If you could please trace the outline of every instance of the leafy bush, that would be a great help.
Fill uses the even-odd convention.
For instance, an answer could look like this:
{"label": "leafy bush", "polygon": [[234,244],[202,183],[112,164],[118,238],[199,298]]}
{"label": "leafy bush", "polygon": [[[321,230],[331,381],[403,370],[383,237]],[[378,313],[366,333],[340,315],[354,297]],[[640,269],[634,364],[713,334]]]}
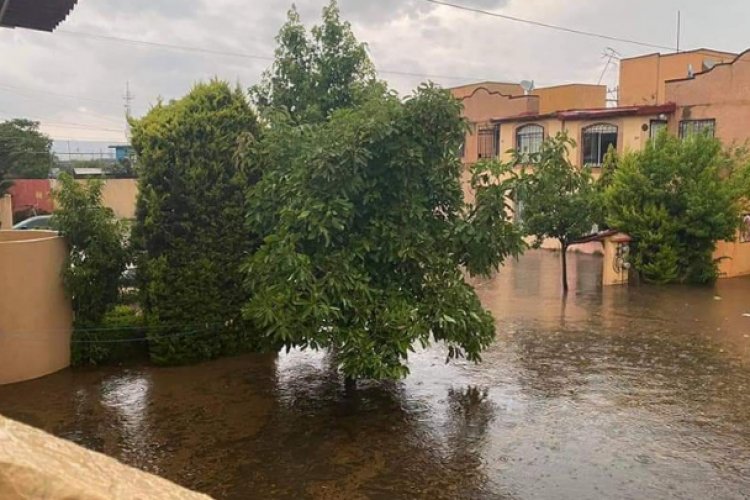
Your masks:
{"label": "leafy bush", "polygon": [[118,302],[120,277],[129,256],[125,248],[123,225],[116,219],[112,210],[102,205],[102,182],[97,179],[81,184],[65,173],[59,179],[60,187],[54,192],[58,207],[54,214],[56,224],[61,234],[65,236],[70,248],[63,274],[65,286],[72,298],[74,317],[73,357],[75,362],[85,362],[96,363],[100,361],[101,350],[87,342],[93,338],[92,332],[101,327],[105,315]]}
{"label": "leafy bush", "polygon": [[148,348],[145,329],[142,316],[136,307],[125,305],[118,305],[105,314],[100,325],[80,333],[74,340],[73,364],[98,364],[127,361],[148,355]]}
{"label": "leafy bush", "polygon": [[524,213],[521,225],[525,233],[536,238],[536,244],[540,245],[545,238],[553,238],[559,241],[561,248],[563,289],[568,291],[567,274],[567,250],[574,241],[590,233],[596,218],[596,187],[589,168],[576,168],[570,163],[568,149],[576,143],[563,133],[559,133],[556,137],[545,140],[539,152],[531,155],[532,168],[525,168],[529,154],[514,153],[513,165],[525,165],[518,183],[523,191]]}
{"label": "leafy bush", "polygon": [[[252,178],[233,160],[239,140],[253,141],[258,133],[257,119],[242,92],[218,81],[197,85],[184,98],[165,104],[159,103],[144,118],[132,122],[132,142],[139,160],[139,191],[136,222],[132,242],[137,251],[138,277],[142,307],[149,332],[151,358],[157,363],[186,363],[233,352],[253,345],[252,335],[242,320],[241,309],[247,298],[243,289],[240,264],[258,243],[245,229],[245,193]],[[200,327],[200,335],[181,335]]]}
{"label": "leafy bush", "polygon": [[246,275],[251,297],[244,312],[261,328],[264,345],[334,350],[345,375],[351,378],[398,378],[407,375],[406,359],[414,344],[428,345],[433,339],[447,343],[450,357],[462,356],[477,362],[483,349],[494,339],[494,319],[482,306],[473,288],[464,281],[462,267],[474,274],[488,274],[508,256],[519,253],[523,242],[504,203],[511,188],[499,180],[498,172],[476,171],[477,205],[465,206],[461,185],[462,166],[456,154],[465,132],[459,104],[447,91],[425,85],[406,101],[385,92],[354,108],[335,110],[328,121],[300,127],[280,114],[272,119],[261,143],[248,157],[263,168],[262,178],[250,194],[249,219],[253,231],[264,236],[262,247],[247,259]]}
{"label": "leafy bush", "polygon": [[733,240],[739,224],[747,167],[735,157],[723,150],[719,140],[701,134],[682,139],[663,133],[648,143],[643,151],[626,154],[621,160],[604,195],[607,219],[610,226],[630,234],[635,239],[631,253],[634,266],[646,281],[660,283],[710,283],[717,278],[717,264],[712,257],[718,240]]}

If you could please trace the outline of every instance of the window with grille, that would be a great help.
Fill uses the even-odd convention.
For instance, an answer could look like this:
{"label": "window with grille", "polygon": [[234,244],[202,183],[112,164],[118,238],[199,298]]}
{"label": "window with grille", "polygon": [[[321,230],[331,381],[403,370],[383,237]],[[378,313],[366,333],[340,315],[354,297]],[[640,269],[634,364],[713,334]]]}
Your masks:
{"label": "window with grille", "polygon": [[544,128],[539,125],[532,124],[519,127],[516,132],[516,149],[526,161],[530,161],[533,158],[532,155],[538,154],[541,149],[542,143],[544,139]]}
{"label": "window with grille", "polygon": [[679,134],[680,138],[685,138],[697,134],[707,134],[713,137],[715,133],[715,119],[706,119],[704,120],[684,120],[679,123]]}
{"label": "window with grille", "polygon": [[617,148],[618,127],[610,124],[596,124],[583,129],[582,136],[583,164],[591,166],[601,166],[610,147]]}
{"label": "window with grille", "polygon": [[661,132],[667,128],[667,120],[651,120],[649,128],[649,136],[651,140],[658,136]]}
{"label": "window with grille", "polygon": [[495,159],[499,154],[499,136],[500,128],[497,126],[485,127],[480,127],[478,130],[478,159]]}

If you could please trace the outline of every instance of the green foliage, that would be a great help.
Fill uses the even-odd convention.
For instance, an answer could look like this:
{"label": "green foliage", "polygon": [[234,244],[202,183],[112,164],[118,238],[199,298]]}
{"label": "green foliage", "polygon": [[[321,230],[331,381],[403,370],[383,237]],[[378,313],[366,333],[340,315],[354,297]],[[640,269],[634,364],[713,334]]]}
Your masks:
{"label": "green foliage", "polygon": [[64,283],[72,299],[74,314],[73,358],[76,363],[96,363],[102,361],[103,351],[90,341],[97,337],[93,330],[100,327],[106,314],[117,302],[119,295],[119,280],[128,258],[124,243],[123,225],[115,218],[112,210],[102,205],[102,182],[97,180],[81,183],[75,181],[66,173],[59,178],[60,186],[55,195],[58,207],[54,214],[56,227],[66,237],[70,250],[63,273]]}
{"label": "green foliage", "polygon": [[[237,351],[252,345],[252,339],[241,317],[241,308],[246,300],[239,270],[240,262],[258,244],[245,230],[245,192],[252,179],[233,159],[240,140],[252,144],[259,131],[256,117],[242,92],[218,81],[195,86],[190,93],[180,100],[155,106],[143,119],[132,122],[132,142],[139,159],[139,193],[133,243],[138,252],[138,267],[142,306],[149,331],[151,358],[158,363],[179,363],[195,361]],[[186,336],[185,332],[195,332],[199,326],[201,333]]]}
{"label": "green foliage", "polygon": [[748,172],[738,159],[723,151],[719,141],[706,135],[697,134],[683,140],[663,133],[649,143],[643,151],[625,155],[605,192],[605,200],[608,224],[634,237],[632,257],[634,266],[646,281],[661,283],[710,283],[717,278],[717,267],[712,257],[717,240],[733,240],[740,218],[741,200],[746,191]]}
{"label": "green foliage", "polygon": [[121,362],[141,358],[147,355],[148,347],[146,340],[146,330],[143,323],[143,319],[137,308],[127,305],[117,305],[106,313],[101,322],[100,326],[79,331],[73,345],[73,357],[72,361],[74,365],[91,364],[101,365],[106,363]]}
{"label": "green foliage", "polygon": [[562,246],[563,277],[563,287],[567,291],[567,278],[566,255],[567,248],[578,239],[590,233],[595,221],[596,203],[595,184],[589,168],[576,168],[569,161],[569,148],[575,146],[575,142],[562,133],[558,133],[556,137],[545,140],[539,152],[531,156],[531,167],[526,168],[528,154],[514,153],[513,164],[524,166],[519,179],[519,184],[523,192],[524,216],[521,224],[525,234],[535,237],[537,246],[546,238],[556,238]]}
{"label": "green foliage", "polygon": [[352,106],[361,101],[372,87],[381,87],[375,83],[374,68],[367,54],[365,45],[357,41],[352,32],[350,24],[341,20],[336,2],[332,1],[323,9],[322,24],[313,28],[308,35],[295,7],[289,11],[287,22],[281,29],[276,39],[278,44],[275,54],[275,61],[271,69],[264,73],[262,82],[251,89],[254,102],[263,113],[271,109],[285,109],[296,123],[316,122],[326,119],[333,110]]}
{"label": "green foliage", "polygon": [[22,119],[15,119],[0,123],[0,196],[12,185],[10,179],[33,178],[47,178],[54,161],[54,156],[51,152],[52,140],[38,130],[40,123]]}
{"label": "green foliage", "polygon": [[262,170],[262,178],[249,195],[249,222],[253,231],[263,236],[263,245],[247,259],[246,276],[251,298],[245,309],[246,316],[262,328],[263,344],[270,347],[330,348],[337,353],[341,369],[348,378],[399,378],[408,374],[406,360],[415,343],[426,345],[433,340],[447,343],[450,358],[461,356],[476,362],[495,334],[492,316],[483,309],[472,287],[463,280],[462,265],[473,274],[490,274],[507,256],[518,254],[524,245],[504,202],[511,186],[496,181],[501,173],[487,168],[475,170],[474,181],[478,190],[476,206],[465,206],[461,186],[462,166],[456,154],[466,128],[460,117],[460,105],[448,92],[426,85],[405,102],[390,94],[374,95],[354,108],[334,111],[329,120],[300,127],[285,115],[273,115],[261,144],[241,155]]}

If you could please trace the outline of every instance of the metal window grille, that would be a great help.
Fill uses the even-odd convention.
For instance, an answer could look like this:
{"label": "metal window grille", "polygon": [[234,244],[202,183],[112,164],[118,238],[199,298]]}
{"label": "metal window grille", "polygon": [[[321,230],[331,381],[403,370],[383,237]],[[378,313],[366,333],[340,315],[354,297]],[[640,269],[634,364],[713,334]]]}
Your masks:
{"label": "metal window grille", "polygon": [[544,139],[544,129],[541,125],[526,125],[517,129],[516,134],[516,147],[519,153],[520,153],[528,160],[530,156],[539,153]]}
{"label": "metal window grille", "polygon": [[492,126],[490,127],[482,127],[478,129],[478,159],[492,159],[497,157],[499,153],[499,126]]}
{"label": "metal window grille", "polygon": [[582,133],[583,159],[583,164],[591,166],[601,166],[610,147],[617,148],[617,141],[618,129],[616,126],[608,124],[597,124],[585,128]]}
{"label": "metal window grille", "polygon": [[712,137],[715,135],[715,119],[706,119],[704,120],[684,120],[679,123],[679,134],[680,138],[685,138],[697,134],[705,133]]}

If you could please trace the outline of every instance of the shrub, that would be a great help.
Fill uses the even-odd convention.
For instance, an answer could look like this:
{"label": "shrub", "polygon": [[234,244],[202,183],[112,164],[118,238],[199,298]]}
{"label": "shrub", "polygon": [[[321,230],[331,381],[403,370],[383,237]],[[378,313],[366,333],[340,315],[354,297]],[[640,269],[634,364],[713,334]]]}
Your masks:
{"label": "shrub", "polygon": [[54,214],[56,226],[67,241],[70,248],[63,274],[65,286],[71,296],[74,313],[73,360],[77,363],[96,363],[102,361],[100,349],[87,342],[96,337],[96,330],[101,327],[105,315],[118,302],[120,278],[128,258],[124,242],[124,227],[116,218],[112,210],[102,205],[102,182],[97,179],[81,184],[65,173],[59,178],[60,186],[55,192],[58,207]]}
{"label": "shrub", "polygon": [[[242,138],[250,142],[258,133],[257,119],[241,91],[231,89],[225,82],[214,81],[197,85],[184,98],[165,104],[158,104],[143,119],[132,121],[132,142],[138,157],[139,193],[133,243],[137,251],[138,280],[142,307],[149,332],[151,358],[157,363],[182,363],[201,360],[253,346],[252,337],[242,320],[241,309],[247,298],[243,291],[240,263],[257,243],[245,230],[245,194],[251,177],[233,161],[237,145]],[[183,335],[197,330],[201,332],[194,335]]]}
{"label": "shrub", "polygon": [[634,239],[632,255],[634,267],[646,281],[660,283],[710,283],[717,278],[717,266],[712,257],[718,240],[733,240],[739,224],[743,191],[741,181],[747,178],[746,167],[739,162],[738,158],[724,151],[719,141],[706,135],[697,135],[682,139],[663,133],[648,143],[644,151],[627,154],[622,158],[604,195],[607,221],[610,226],[630,234]]}

